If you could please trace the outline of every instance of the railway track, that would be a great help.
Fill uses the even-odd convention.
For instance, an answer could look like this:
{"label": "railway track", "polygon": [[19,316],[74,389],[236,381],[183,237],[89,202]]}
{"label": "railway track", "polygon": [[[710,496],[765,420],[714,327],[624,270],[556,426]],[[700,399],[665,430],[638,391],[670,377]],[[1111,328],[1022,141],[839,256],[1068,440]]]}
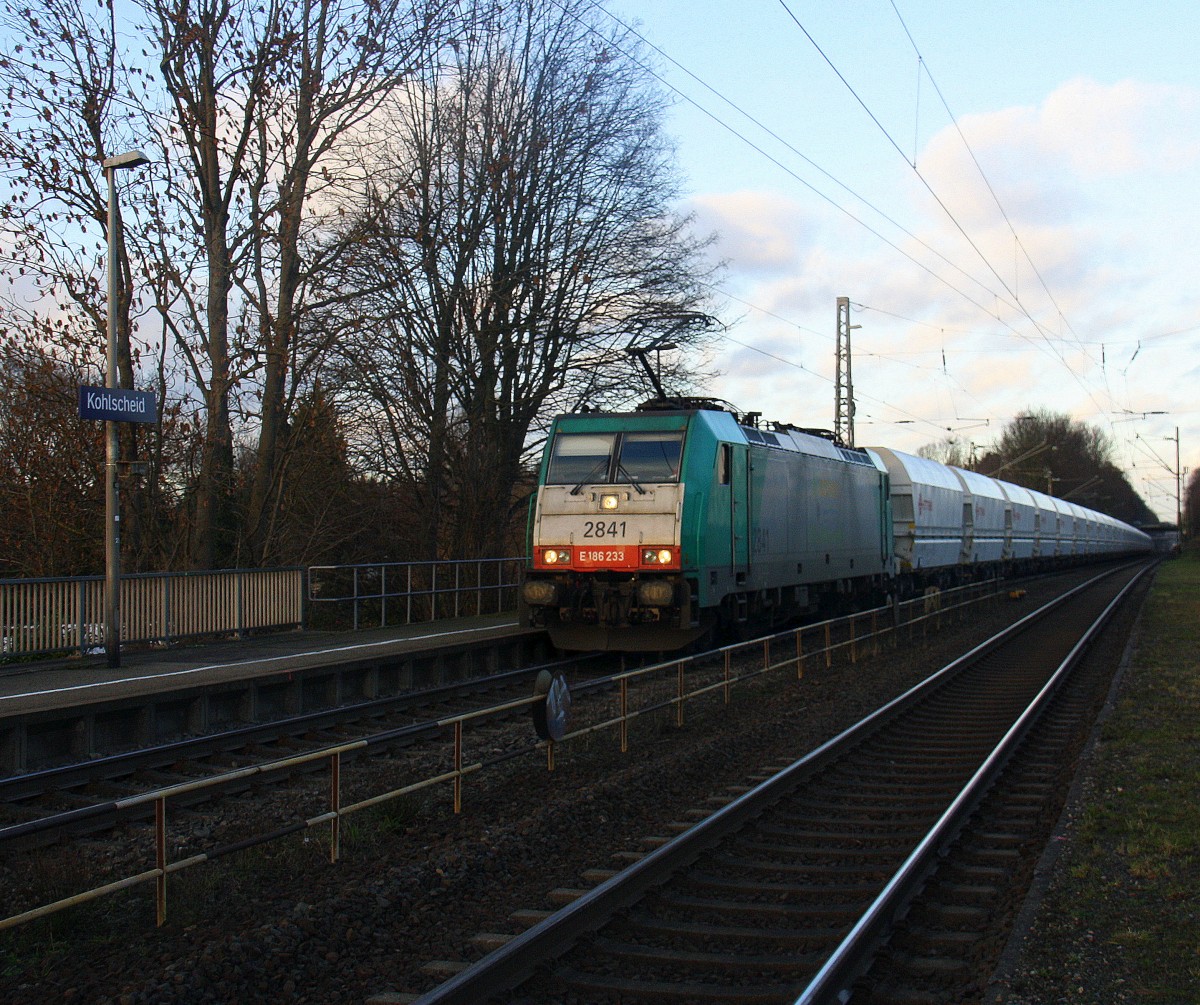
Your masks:
{"label": "railway track", "polygon": [[982,941],[996,940],[994,920],[1014,911],[1025,893],[1017,863],[1032,860],[1060,810],[1051,795],[1066,788],[1074,753],[1108,684],[1073,670],[1136,575],[1130,571],[1100,577],[1036,612],[776,775],[422,997],[419,1005],[495,1002],[622,1002],[926,1002],[964,1000],[981,980]]}
{"label": "railway track", "polygon": [[[142,793],[296,756],[353,740],[365,740],[364,753],[374,754],[435,743],[444,738],[443,720],[488,705],[530,696],[537,674],[548,669],[563,675],[585,693],[589,686],[585,670],[595,657],[586,657],[509,671],[483,678],[294,716],[0,779],[0,847],[31,847],[51,844],[68,835],[100,832],[128,820],[153,818],[153,804],[135,801]],[[177,800],[179,806],[193,805],[246,789],[251,783],[244,777]],[[299,770],[292,768],[272,776],[280,781]],[[320,771],[319,761],[306,769]]]}

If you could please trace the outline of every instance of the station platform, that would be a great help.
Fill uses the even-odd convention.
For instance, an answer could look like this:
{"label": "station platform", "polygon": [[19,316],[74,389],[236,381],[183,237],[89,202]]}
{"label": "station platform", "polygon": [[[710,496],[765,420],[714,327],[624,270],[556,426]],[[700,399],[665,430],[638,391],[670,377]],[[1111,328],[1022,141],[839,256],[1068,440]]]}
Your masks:
{"label": "station platform", "polygon": [[400,667],[413,661],[448,665],[455,676],[456,654],[496,664],[521,650],[535,651],[545,640],[542,632],[520,627],[514,612],[349,632],[294,631],[166,649],[137,650],[121,654],[121,667],[109,668],[104,654],[0,665],[0,719],[135,700],[151,695],[162,696],[230,686],[260,678],[289,680],[369,668]]}

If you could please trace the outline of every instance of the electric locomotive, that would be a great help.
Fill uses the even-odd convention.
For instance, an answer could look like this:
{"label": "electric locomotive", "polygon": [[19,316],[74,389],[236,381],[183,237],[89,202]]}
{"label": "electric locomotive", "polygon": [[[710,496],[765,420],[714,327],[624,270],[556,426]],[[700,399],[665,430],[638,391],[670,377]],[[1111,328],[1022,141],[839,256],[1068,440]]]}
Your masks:
{"label": "electric locomotive", "polygon": [[832,435],[776,422],[762,428],[755,413],[741,417],[706,399],[660,399],[633,413],[582,413],[555,419],[542,461],[528,528],[528,563],[521,593],[522,623],[546,630],[558,648],[663,651],[679,648],[717,629],[733,637],[816,612],[831,615],[975,578],[1146,552],[1152,547],[1148,535],[1105,514],[986,476],[882,447],[853,449],[834,442]]}
{"label": "electric locomotive", "polygon": [[887,470],[866,451],[840,447],[831,438],[779,423],[759,429],[755,416],[739,417],[704,400],[654,402],[635,413],[588,413],[559,416],[554,422],[544,455],[529,523],[529,563],[522,589],[523,622],[547,630],[556,646],[565,649],[667,650],[680,647],[718,627],[765,626],[825,607],[830,600],[881,600],[893,563]]}

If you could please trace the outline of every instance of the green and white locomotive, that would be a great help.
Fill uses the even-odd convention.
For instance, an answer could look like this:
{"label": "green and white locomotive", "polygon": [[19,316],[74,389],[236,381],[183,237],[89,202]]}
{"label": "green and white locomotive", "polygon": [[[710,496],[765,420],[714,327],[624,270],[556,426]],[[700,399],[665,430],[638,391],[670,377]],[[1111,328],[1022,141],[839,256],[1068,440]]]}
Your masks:
{"label": "green and white locomotive", "polygon": [[526,623],[547,629],[556,645],[566,649],[666,650],[686,644],[718,625],[774,622],[822,607],[832,597],[881,596],[891,571],[892,541],[886,470],[865,451],[841,448],[827,438],[777,423],[768,431],[717,407],[659,408],[630,413],[565,414],[554,421],[543,460],[529,527],[529,562],[522,595]]}
{"label": "green and white locomotive", "polygon": [[756,415],[739,416],[704,399],[651,402],[635,413],[574,413],[555,419],[543,457],[528,529],[528,561],[521,595],[523,623],[545,629],[559,649],[649,651],[677,649],[716,629],[762,629],[812,612],[834,613],[882,603],[893,592],[901,595],[1015,567],[1085,561],[1150,550],[1150,539],[1140,531],[1103,514],[971,472],[884,448],[853,449],[838,445],[830,435],[781,423],[761,425]]}

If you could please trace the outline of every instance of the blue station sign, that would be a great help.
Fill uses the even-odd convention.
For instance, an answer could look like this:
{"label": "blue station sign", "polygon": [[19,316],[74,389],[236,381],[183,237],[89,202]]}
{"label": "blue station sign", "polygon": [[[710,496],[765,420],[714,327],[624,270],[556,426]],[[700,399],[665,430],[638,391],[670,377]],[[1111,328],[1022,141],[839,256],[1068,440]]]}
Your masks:
{"label": "blue station sign", "polygon": [[80,386],[78,390],[79,416],[84,419],[117,421],[122,422],[155,423],[157,419],[156,397],[154,393],[127,389],[113,389],[100,387]]}

